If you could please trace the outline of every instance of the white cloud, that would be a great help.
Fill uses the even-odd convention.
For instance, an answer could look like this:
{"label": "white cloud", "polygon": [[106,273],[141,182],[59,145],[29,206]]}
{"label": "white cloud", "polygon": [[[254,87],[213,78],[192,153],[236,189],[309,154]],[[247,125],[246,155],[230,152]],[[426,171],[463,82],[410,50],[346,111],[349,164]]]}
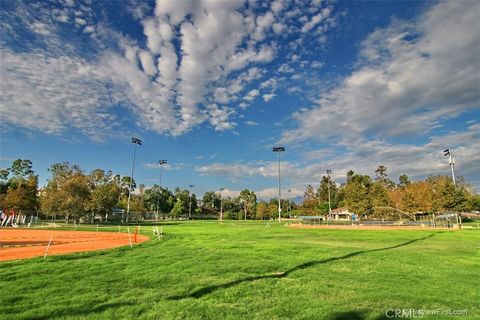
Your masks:
{"label": "white cloud", "polygon": [[254,121],[245,121],[245,124],[249,126],[255,126],[259,125],[259,123]]}
{"label": "white cloud", "polygon": [[83,30],[84,33],[91,33],[95,32],[95,27],[90,25],[88,26],[86,26]]}
{"label": "white cloud", "polygon": [[82,26],[86,24],[87,22],[86,23],[85,19],[80,18],[76,17],[75,20],[75,24],[78,26]]}
{"label": "white cloud", "polygon": [[287,64],[285,64],[287,63],[283,64],[279,67],[278,71],[282,73],[293,73],[294,71],[294,69]]}
{"label": "white cloud", "polygon": [[286,31],[286,26],[284,24],[280,23],[274,23],[272,26],[273,31],[277,34],[282,34],[282,31],[283,33],[285,29]]}
{"label": "white cloud", "polygon": [[[307,184],[318,184],[327,169],[333,170],[332,177],[338,182],[345,182],[347,171],[351,170],[372,176],[379,165],[386,165],[389,177],[396,182],[401,174],[406,174],[414,179],[423,179],[430,175],[450,174],[448,161],[443,156],[442,151],[446,148],[450,148],[455,156],[457,174],[480,188],[480,173],[477,169],[480,165],[480,155],[477,150],[480,150],[480,124],[473,124],[464,132],[449,133],[448,135],[432,137],[424,145],[402,144],[391,144],[383,141],[360,139],[354,141],[340,142],[318,150],[310,150],[304,154],[304,158],[307,162],[299,161],[293,162],[281,161],[281,172],[286,185],[290,185],[300,190],[304,190]],[[278,178],[278,161],[254,161],[245,163],[214,163],[194,168],[202,175],[213,175],[226,177],[233,181],[252,179],[258,177],[272,179]]]}
{"label": "white cloud", "polygon": [[[268,200],[273,198],[277,198],[278,200],[278,188],[273,187],[271,188],[267,188],[259,190],[255,190],[255,194],[256,194],[258,199]],[[281,189],[283,190],[281,195],[282,199],[291,199],[298,196],[303,196],[304,192],[304,190],[293,187],[287,188],[289,187],[285,187]]]}
{"label": "white cloud", "polygon": [[265,102],[268,102],[274,99],[275,96],[278,96],[274,93],[269,93],[271,94],[264,94],[262,97]]}
{"label": "white cloud", "polygon": [[140,51],[138,54],[142,67],[146,74],[150,75],[151,76],[155,75],[157,72],[157,68],[155,64],[152,56],[149,52],[145,51]]}
{"label": "white cloud", "polygon": [[245,100],[250,102],[254,100],[260,93],[261,92],[257,89],[253,89],[247,93],[243,98]]}
{"label": "white cloud", "polygon": [[[148,7],[137,1],[129,2],[126,11],[140,22],[145,38],[145,42],[129,39],[123,31],[113,31],[111,23],[92,9],[78,2],[64,3],[55,8],[43,3],[19,4],[14,16],[1,22],[8,40],[2,43],[2,77],[17,85],[2,84],[2,90],[9,91],[1,100],[16,110],[23,110],[36,101],[43,101],[31,112],[40,118],[35,124],[28,116],[22,119],[18,111],[10,111],[2,116],[9,124],[22,125],[51,133],[60,134],[73,127],[91,136],[97,127],[97,136],[105,136],[115,125],[116,117],[124,112],[118,112],[118,105],[132,113],[135,124],[159,133],[180,135],[205,122],[212,124],[216,130],[234,129],[236,123],[229,119],[237,115],[232,106],[243,109],[261,93],[252,84],[267,74],[264,64],[271,62],[281,48],[275,41],[275,33],[292,32],[299,27],[284,29],[302,10],[287,10],[288,4],[281,1],[272,2],[270,8],[263,6],[266,10],[253,9],[243,1],[157,1],[153,17]],[[41,36],[24,45],[30,50],[20,51],[9,49],[7,43],[13,39],[21,39],[21,29],[26,28]],[[77,84],[78,91],[66,90],[67,84],[49,80],[55,74],[62,79],[70,79]],[[83,33],[79,38],[66,38],[62,30],[68,27]],[[98,123],[89,126],[80,115],[88,110]],[[272,99],[277,82],[269,84],[272,93],[264,95],[263,99]],[[37,63],[36,75],[27,69],[26,62]],[[23,96],[23,90],[30,88],[45,88],[45,95],[38,90],[32,90]],[[58,93],[49,106],[46,101],[52,92]],[[91,92],[92,99],[82,99],[82,92]],[[213,109],[208,106],[216,103],[229,105]],[[14,61],[19,64],[19,69],[7,64]],[[82,57],[82,50],[90,52],[88,57]],[[81,72],[73,72],[76,66]],[[284,66],[285,73],[291,71]]]}
{"label": "white cloud", "polygon": [[324,65],[324,63],[323,62],[315,61],[311,63],[310,66],[315,69],[319,69],[323,67]]}
{"label": "white cloud", "polygon": [[277,0],[273,2],[272,1],[271,9],[273,13],[277,16],[279,15],[284,8],[284,4],[281,0]]}
{"label": "white cloud", "polygon": [[208,106],[209,120],[216,131],[221,131],[233,129],[236,125],[235,121],[230,123],[229,118],[234,111],[226,107],[221,109],[215,104],[211,104]]}
{"label": "white cloud", "polygon": [[321,22],[324,18],[322,14],[323,13],[318,13],[318,14],[312,17],[309,21],[305,23],[301,30],[304,33],[309,31],[312,29]]}
{"label": "white cloud", "polygon": [[32,24],[32,28],[34,32],[35,32],[42,35],[48,35],[51,33],[49,29],[48,25],[45,24],[40,22],[36,22]]}
{"label": "white cloud", "polygon": [[478,107],[480,92],[477,85],[480,81],[479,46],[480,30],[470,28],[476,23],[480,4],[473,2],[446,2],[434,6],[414,23],[397,21],[389,28],[376,30],[365,40],[359,67],[338,86],[324,94],[311,109],[300,111],[293,115],[299,128],[283,133],[282,142],[300,141],[311,138],[324,140],[337,136],[347,138],[371,134],[383,136],[404,135],[423,133],[442,125],[443,121]]}

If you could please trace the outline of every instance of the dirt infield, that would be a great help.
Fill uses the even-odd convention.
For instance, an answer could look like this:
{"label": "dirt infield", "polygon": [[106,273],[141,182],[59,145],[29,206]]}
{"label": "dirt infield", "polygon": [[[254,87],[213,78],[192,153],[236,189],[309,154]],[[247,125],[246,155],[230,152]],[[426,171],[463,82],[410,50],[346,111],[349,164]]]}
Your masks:
{"label": "dirt infield", "polygon": [[[128,233],[100,232],[70,231],[44,230],[10,229],[0,229],[0,261],[14,260],[35,257],[44,255],[51,236],[52,242],[48,250],[48,255],[56,255],[69,253],[100,250],[125,246],[130,244]],[[149,239],[147,236],[137,235],[137,243],[143,242]],[[131,238],[132,243],[134,243],[134,236],[132,233]]]}
{"label": "dirt infield", "polygon": [[415,230],[436,230],[440,229],[445,230],[459,230],[454,228],[435,228],[415,226],[386,225],[316,225],[294,224],[290,224],[289,227],[294,228],[322,229],[334,229],[357,230]]}

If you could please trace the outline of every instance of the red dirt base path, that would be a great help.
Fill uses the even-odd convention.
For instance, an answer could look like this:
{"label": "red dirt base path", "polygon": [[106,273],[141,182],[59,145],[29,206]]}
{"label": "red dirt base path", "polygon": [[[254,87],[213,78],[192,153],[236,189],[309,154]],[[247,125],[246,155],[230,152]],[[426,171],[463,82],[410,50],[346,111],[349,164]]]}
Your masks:
{"label": "red dirt base path", "polygon": [[[100,232],[70,231],[44,230],[10,229],[0,229],[0,261],[15,260],[43,256],[51,236],[52,236],[52,242],[48,250],[48,255],[55,255],[78,252],[91,251],[114,248],[129,245],[130,243],[128,233]],[[137,235],[137,243],[143,242],[149,239],[146,235]],[[134,235],[130,234],[131,240],[134,244]]]}

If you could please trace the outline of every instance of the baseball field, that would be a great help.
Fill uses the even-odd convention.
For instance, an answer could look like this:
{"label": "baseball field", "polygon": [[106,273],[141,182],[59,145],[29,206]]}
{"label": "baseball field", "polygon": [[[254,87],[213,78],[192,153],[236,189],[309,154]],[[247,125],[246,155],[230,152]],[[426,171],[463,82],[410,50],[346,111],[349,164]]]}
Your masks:
{"label": "baseball field", "polygon": [[[139,238],[142,234],[151,238],[144,242],[135,243],[131,247],[123,237],[123,246],[80,253],[50,254],[44,259],[43,251],[45,242],[41,242],[42,252],[33,258],[0,262],[0,319],[389,319],[422,316],[422,319],[478,319],[480,317],[480,232],[477,229],[446,231],[446,230],[336,230],[336,229],[299,229],[286,227],[285,224],[263,222],[170,222],[161,224],[162,237],[153,235],[153,225],[141,225]],[[117,232],[117,238],[126,230],[118,231],[117,226],[103,227],[97,232],[94,226],[76,232],[101,233],[106,231]],[[0,241],[6,243],[4,229],[0,230]],[[0,255],[8,246],[0,248]]]}

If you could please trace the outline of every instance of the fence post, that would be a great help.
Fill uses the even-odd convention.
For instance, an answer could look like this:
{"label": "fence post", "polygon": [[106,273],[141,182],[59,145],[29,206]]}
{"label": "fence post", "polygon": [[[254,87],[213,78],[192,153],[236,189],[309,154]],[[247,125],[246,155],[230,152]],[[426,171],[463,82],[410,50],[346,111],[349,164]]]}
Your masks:
{"label": "fence post", "polygon": [[46,258],[48,253],[49,247],[51,243],[53,236],[52,234],[50,238],[50,239],[46,248],[45,254],[44,255],[44,260],[43,258],[44,262]]}

